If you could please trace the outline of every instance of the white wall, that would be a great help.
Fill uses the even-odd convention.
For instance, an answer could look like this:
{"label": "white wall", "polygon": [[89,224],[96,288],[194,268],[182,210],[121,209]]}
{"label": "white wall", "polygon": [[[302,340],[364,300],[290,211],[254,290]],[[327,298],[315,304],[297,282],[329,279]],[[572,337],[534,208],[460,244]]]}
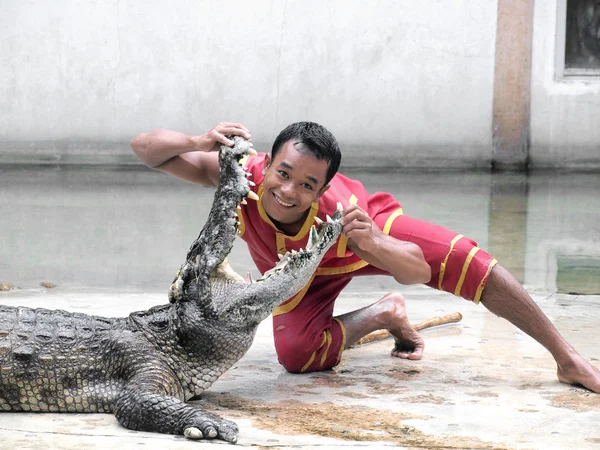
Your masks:
{"label": "white wall", "polygon": [[[326,124],[346,147],[346,164],[386,165],[489,166],[491,147],[492,94],[497,1],[475,1],[409,0],[261,1],[172,0],[168,2],[46,0],[1,0],[0,11],[0,151],[93,154],[102,149],[127,153],[127,142],[138,133],[162,126],[189,132],[204,132],[221,120],[241,121],[252,130],[255,142],[271,142],[279,130],[292,121],[311,120]],[[365,159],[364,148],[382,150]]]}
{"label": "white wall", "polygon": [[532,164],[536,167],[554,167],[577,169],[600,169],[600,77],[586,81],[582,79],[569,80],[556,77],[556,52],[565,49],[556,43],[557,30],[566,25],[557,22],[557,13],[560,7],[564,7],[565,0],[549,0],[535,3],[532,78],[532,91],[531,144],[530,155]]}

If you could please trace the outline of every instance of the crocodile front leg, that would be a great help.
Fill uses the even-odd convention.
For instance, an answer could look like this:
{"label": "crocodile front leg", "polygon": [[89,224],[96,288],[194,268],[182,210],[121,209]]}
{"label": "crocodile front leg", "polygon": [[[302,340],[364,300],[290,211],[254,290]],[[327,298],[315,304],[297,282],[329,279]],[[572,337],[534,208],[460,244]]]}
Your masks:
{"label": "crocodile front leg", "polygon": [[174,374],[164,370],[155,370],[137,374],[131,378],[115,401],[115,415],[119,422],[127,428],[136,430],[183,435],[190,439],[217,438],[232,443],[237,442],[238,428],[235,423],[205,411],[199,407],[188,404],[182,400],[183,396],[181,386]]}

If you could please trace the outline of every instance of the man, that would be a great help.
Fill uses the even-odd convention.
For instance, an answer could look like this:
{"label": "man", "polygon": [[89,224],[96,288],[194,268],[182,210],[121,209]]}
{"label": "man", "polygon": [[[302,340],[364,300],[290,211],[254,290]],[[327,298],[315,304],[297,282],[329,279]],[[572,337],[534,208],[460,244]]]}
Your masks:
{"label": "man", "polygon": [[[290,372],[304,372],[328,369],[339,363],[343,351],[363,336],[377,329],[388,329],[396,339],[392,356],[408,359],[421,359],[424,347],[423,340],[411,327],[407,317],[404,298],[392,292],[370,306],[333,318],[334,301],[353,276],[380,274],[391,275],[401,284],[425,284],[482,304],[493,313],[508,320],[548,349],[557,362],[557,376],[561,382],[582,386],[600,394],[600,372],[571,347],[513,276],[468,238],[439,226],[405,216],[396,200],[385,192],[370,196],[360,183],[337,173],[341,157],[337,141],[325,128],[310,121],[289,125],[276,139],[270,155],[250,156],[246,162],[260,200],[243,205],[240,214],[240,231],[258,268],[263,273],[274,266],[280,254],[303,247],[311,224],[333,212],[338,201],[344,206],[343,234],[324,258],[314,277],[304,290],[278,307],[272,315],[275,345],[280,363]],[[193,136],[169,130],[157,130],[137,137],[130,143],[136,155],[148,166],[169,173],[187,181],[216,187],[219,182],[218,148],[221,144],[234,145],[226,136],[237,135],[251,139],[250,132],[240,123],[221,123],[204,135]]]}

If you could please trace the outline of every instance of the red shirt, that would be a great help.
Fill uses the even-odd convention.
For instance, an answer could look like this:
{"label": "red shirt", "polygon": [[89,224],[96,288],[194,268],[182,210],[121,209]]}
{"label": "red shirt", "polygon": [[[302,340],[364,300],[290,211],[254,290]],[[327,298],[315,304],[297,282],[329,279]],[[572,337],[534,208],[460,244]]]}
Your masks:
{"label": "red shirt", "polygon": [[[315,216],[324,221],[327,215],[332,216],[337,209],[337,201],[345,208],[350,204],[357,204],[373,218],[387,212],[386,216],[395,218],[402,213],[401,207],[391,195],[384,193],[377,193],[371,196],[360,182],[337,173],[330,182],[330,187],[320,198],[318,202],[313,203],[303,226],[295,236],[289,236],[277,229],[263,208],[261,201],[248,200],[248,204],[241,207],[239,234],[248,246],[252,257],[261,273],[265,272],[275,266],[279,260],[278,254],[306,247],[310,228],[314,223]],[[346,249],[347,239],[341,235],[324,256],[317,271],[317,275],[328,275],[352,272],[368,265],[365,261]],[[264,177],[262,173],[264,165],[265,153],[254,156],[249,156],[246,163],[247,171],[252,174],[251,180],[257,184],[252,189],[261,197],[263,193],[263,185]]]}

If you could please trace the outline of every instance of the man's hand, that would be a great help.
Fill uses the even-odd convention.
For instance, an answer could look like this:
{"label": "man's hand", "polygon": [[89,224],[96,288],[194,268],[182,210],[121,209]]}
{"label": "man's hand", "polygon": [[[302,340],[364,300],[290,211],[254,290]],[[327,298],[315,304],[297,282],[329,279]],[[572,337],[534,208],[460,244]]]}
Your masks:
{"label": "man's hand", "polygon": [[377,240],[383,233],[364,210],[357,205],[349,205],[343,212],[342,226],[343,226],[342,234],[352,241],[352,246],[356,246],[361,250],[370,253],[373,251]]}
{"label": "man's hand", "polygon": [[251,140],[251,135],[248,129],[241,124],[224,122],[219,124],[203,135],[191,135],[167,129],[160,129],[137,136],[130,144],[134,152],[148,167],[155,168],[173,175],[184,180],[208,186],[219,186],[219,165],[217,151],[221,145],[233,146],[234,142],[226,137],[236,135]]}
{"label": "man's hand", "polygon": [[384,233],[364,210],[357,205],[352,205],[344,209],[342,222],[343,228],[342,232],[348,239],[347,248],[369,264],[389,272],[400,284],[409,284],[428,283],[431,278],[431,270],[424,258],[421,248],[413,243],[399,240]]}
{"label": "man's hand", "polygon": [[194,137],[195,143],[198,150],[208,152],[213,151],[217,151],[222,144],[226,145],[230,147],[234,147],[234,142],[226,137],[235,135],[244,137],[246,139],[251,140],[251,135],[249,130],[243,125],[238,123],[222,122],[217,125],[205,134]]}

